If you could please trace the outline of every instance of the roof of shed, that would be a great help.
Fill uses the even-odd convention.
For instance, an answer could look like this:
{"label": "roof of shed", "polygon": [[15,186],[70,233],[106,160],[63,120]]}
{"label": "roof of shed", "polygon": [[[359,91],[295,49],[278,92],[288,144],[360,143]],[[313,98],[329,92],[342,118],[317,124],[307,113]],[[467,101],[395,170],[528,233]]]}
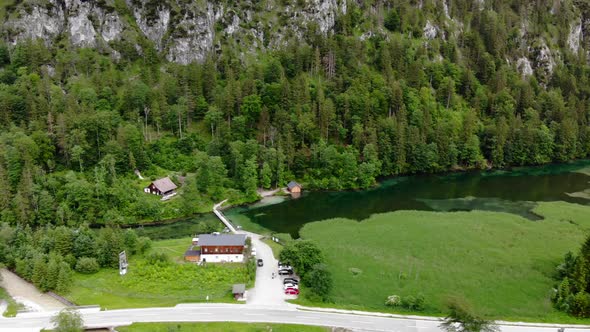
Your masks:
{"label": "roof of shed", "polygon": [[190,249],[186,251],[184,255],[185,257],[188,256],[200,256],[201,252],[200,250],[190,250]]}
{"label": "roof of shed", "polygon": [[243,294],[245,291],[245,284],[234,284],[232,289],[232,293],[235,294]]}
{"label": "roof of shed", "polygon": [[176,184],[174,184],[169,177],[164,177],[166,178],[159,179],[154,181],[153,184],[160,192],[167,192],[173,190],[177,188]]}

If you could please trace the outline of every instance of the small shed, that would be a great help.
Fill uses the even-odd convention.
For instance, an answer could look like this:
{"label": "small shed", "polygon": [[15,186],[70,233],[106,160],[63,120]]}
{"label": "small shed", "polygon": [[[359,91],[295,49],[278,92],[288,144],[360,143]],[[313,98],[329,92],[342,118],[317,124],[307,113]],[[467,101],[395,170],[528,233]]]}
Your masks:
{"label": "small shed", "polygon": [[246,289],[245,284],[234,284],[232,289],[232,293],[235,299],[238,300],[244,299],[244,295],[246,291]]}
{"label": "small shed", "polygon": [[301,193],[302,190],[302,186],[298,183],[294,181],[292,181],[288,183],[287,188],[289,192],[294,193]]}
{"label": "small shed", "polygon": [[148,185],[144,190],[144,192],[162,196],[167,195],[173,194],[177,188],[176,184],[168,177],[156,180]]}
{"label": "small shed", "polygon": [[185,253],[184,255],[184,259],[185,261],[198,263],[200,259],[200,254],[201,254],[200,250],[193,250],[193,248],[189,248]]}

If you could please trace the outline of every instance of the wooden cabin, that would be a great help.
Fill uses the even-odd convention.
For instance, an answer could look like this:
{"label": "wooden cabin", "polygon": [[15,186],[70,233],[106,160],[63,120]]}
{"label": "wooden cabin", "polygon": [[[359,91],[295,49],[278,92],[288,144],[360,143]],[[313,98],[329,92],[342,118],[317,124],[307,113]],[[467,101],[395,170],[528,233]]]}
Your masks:
{"label": "wooden cabin", "polygon": [[246,234],[221,234],[215,233],[213,234],[202,234],[198,236],[198,245],[201,249],[200,262],[244,262],[244,250],[246,242]]}
{"label": "wooden cabin", "polygon": [[302,190],[302,186],[298,183],[294,181],[292,181],[288,183],[287,188],[289,192],[294,193],[301,193]]}
{"label": "wooden cabin", "polygon": [[144,192],[149,193],[156,195],[164,196],[173,194],[177,188],[176,184],[168,177],[156,180],[148,185],[145,189],[144,187]]}

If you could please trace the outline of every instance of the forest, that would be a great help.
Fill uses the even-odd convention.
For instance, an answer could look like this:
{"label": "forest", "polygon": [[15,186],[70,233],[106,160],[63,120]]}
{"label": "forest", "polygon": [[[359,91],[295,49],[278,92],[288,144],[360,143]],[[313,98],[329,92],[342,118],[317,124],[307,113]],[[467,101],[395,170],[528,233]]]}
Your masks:
{"label": "forest", "polygon": [[[362,5],[351,3],[348,11],[337,18],[333,34],[323,34],[311,28],[301,41],[292,41],[279,48],[256,54],[241,54],[227,46],[211,53],[203,62],[184,65],[167,62],[143,40],[144,53],[129,44],[121,45],[121,57],[116,60],[99,49],[73,48],[66,38],[49,45],[34,39],[0,47],[0,221],[13,225],[40,227],[48,225],[118,225],[180,217],[200,212],[199,204],[209,209],[211,203],[227,198],[234,204],[257,200],[256,189],[282,186],[292,179],[302,182],[310,190],[346,190],[373,187],[379,178],[399,175],[545,164],[589,157],[590,149],[590,68],[583,45],[576,55],[566,45],[568,26],[558,24],[573,15],[565,5],[555,14],[538,7],[528,13],[534,35],[551,34],[562,59],[549,72],[542,68],[524,76],[507,58],[518,54],[519,15],[524,15],[517,2],[498,1],[484,10],[472,10],[468,1],[456,1],[452,14],[470,27],[459,33],[448,32],[445,38],[423,38],[424,12],[437,12],[405,4],[392,5],[382,20],[374,19]],[[134,170],[151,180],[168,175],[187,176],[180,195],[166,204],[144,193]],[[360,33],[369,22],[383,32],[361,37]]]}

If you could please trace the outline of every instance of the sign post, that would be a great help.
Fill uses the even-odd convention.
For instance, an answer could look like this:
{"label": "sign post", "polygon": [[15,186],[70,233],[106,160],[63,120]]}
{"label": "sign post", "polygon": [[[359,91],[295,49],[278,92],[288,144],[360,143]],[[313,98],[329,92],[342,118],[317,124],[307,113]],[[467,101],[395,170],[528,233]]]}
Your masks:
{"label": "sign post", "polygon": [[127,260],[126,253],[125,251],[121,251],[123,252],[119,253],[119,271],[120,275],[125,275],[127,272],[128,263]]}

